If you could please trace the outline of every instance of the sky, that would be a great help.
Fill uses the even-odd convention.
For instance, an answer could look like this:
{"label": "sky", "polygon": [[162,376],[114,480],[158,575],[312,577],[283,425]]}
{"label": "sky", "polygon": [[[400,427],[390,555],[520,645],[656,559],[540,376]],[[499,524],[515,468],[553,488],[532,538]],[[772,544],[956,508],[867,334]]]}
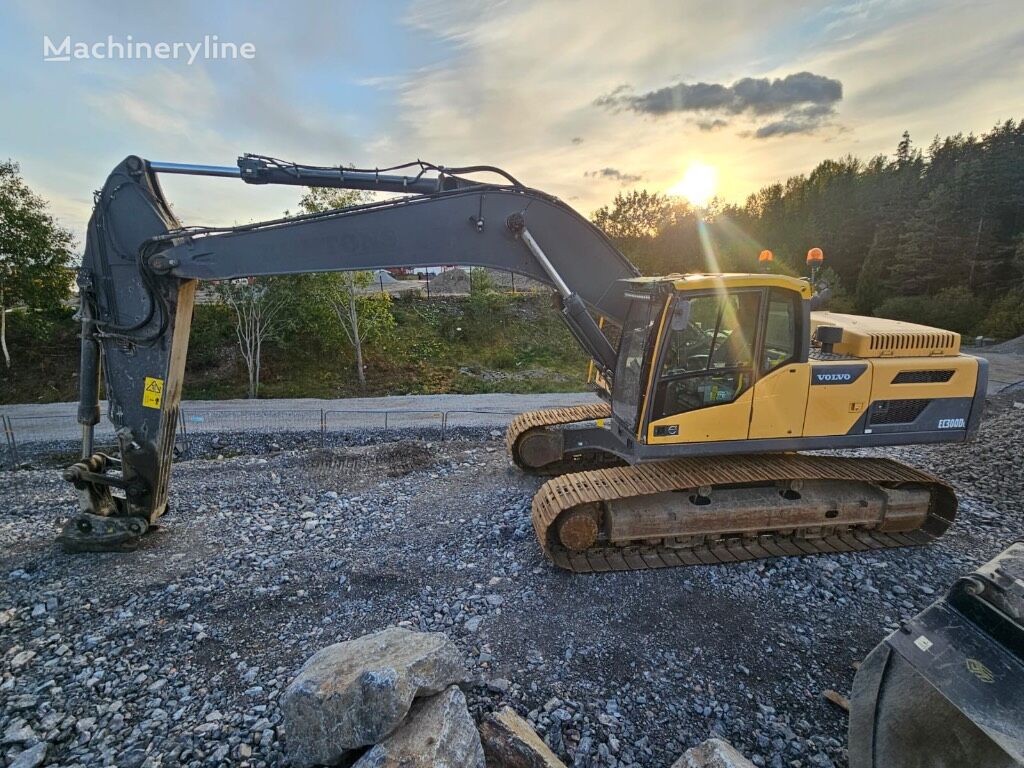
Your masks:
{"label": "sky", "polygon": [[[986,131],[999,121],[1024,118],[1024,7],[1019,0],[965,3],[960,0],[870,0],[829,2],[721,0],[573,0],[313,2],[52,2],[48,0],[6,0],[0,9],[0,156],[19,161],[26,181],[49,201],[57,218],[83,240],[94,191],[124,155],[163,161],[233,166],[239,153],[254,152],[307,164],[382,167],[419,158],[447,166],[497,164],[528,185],[556,194],[586,215],[629,188],[685,192],[694,178],[731,203],[769,183],[808,171],[829,156],[892,154],[904,129],[924,148],[935,135]],[[187,225],[224,225],[274,217],[297,204],[298,190],[247,186],[238,181],[163,176],[161,182],[180,220]],[[109,41],[179,44],[177,58],[96,58]],[[251,44],[251,57],[189,59],[188,47],[215,35],[218,43]],[[44,35],[53,46],[101,46],[68,61],[45,61]]]}

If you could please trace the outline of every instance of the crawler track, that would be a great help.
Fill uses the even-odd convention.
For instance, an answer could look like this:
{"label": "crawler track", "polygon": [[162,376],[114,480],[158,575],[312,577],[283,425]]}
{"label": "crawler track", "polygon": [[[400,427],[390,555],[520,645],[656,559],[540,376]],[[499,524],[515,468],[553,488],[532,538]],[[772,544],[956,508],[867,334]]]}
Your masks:
{"label": "crawler track", "polygon": [[523,460],[519,449],[522,438],[531,430],[543,430],[549,427],[577,422],[587,421],[611,417],[611,411],[609,405],[602,403],[526,412],[514,417],[506,432],[506,444],[510,455],[518,467],[527,473],[546,476],[552,476],[607,467],[622,466],[626,463],[617,457],[602,452],[590,451],[566,454],[562,459],[539,468],[528,465]]}
{"label": "crawler track", "polygon": [[[734,562],[768,557],[855,551],[925,544],[940,536],[951,524],[958,504],[951,488],[933,477],[893,461],[881,459],[806,456],[793,454],[720,458],[693,458],[575,473],[548,480],[533,499],[533,525],[545,554],[558,566],[577,572],[617,571]],[[922,487],[930,490],[930,501],[924,525],[914,531],[886,532],[884,523],[876,527],[829,525],[737,535],[722,532],[718,535],[669,539],[640,546],[595,545],[582,551],[573,551],[560,544],[554,534],[556,522],[571,511],[613,500],[687,489],[753,486],[789,482],[795,480],[821,480],[839,483],[866,482],[884,487]],[[686,504],[686,496],[681,496],[678,502]]]}

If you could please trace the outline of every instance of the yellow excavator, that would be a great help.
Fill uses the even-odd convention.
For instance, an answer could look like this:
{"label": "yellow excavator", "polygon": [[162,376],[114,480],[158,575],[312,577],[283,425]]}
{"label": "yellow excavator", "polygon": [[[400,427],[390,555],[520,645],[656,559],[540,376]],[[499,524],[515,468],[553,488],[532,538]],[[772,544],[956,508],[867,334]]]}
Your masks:
{"label": "yellow excavator", "polygon": [[[578,572],[638,569],[922,544],[945,532],[958,506],[953,490],[940,479],[888,459],[810,454],[805,452],[968,440],[979,427],[986,389],[986,361],[961,353],[958,334],[919,325],[817,311],[810,281],[776,274],[680,274],[643,278],[602,232],[564,203],[490,166],[449,168],[418,162],[383,170],[299,165],[260,155],[243,155],[234,166],[198,166],[127,158],[115,168],[96,198],[79,277],[82,339],[79,420],[83,430],[82,458],[64,473],[79,491],[80,509],[60,535],[67,550],[86,551],[133,547],[165,510],[196,282],[292,273],[463,264],[515,271],[553,286],[567,327],[594,360],[600,403],[520,414],[508,428],[507,443],[513,461],[526,472],[551,476],[533,499],[533,520],[540,545],[555,565]],[[366,205],[233,227],[182,227],[159,189],[158,174],[186,174],[233,178],[246,183],[371,190],[402,195]],[[93,450],[101,375],[119,447],[113,455]],[[499,184],[475,180],[480,171],[501,176]]]}
{"label": "yellow excavator", "polygon": [[951,488],[936,478],[888,459],[807,455],[796,451],[880,446],[966,439],[978,425],[986,386],[986,361],[959,353],[958,334],[890,320],[808,311],[812,292],[808,281],[780,275],[748,274],[687,275],[628,280],[634,301],[624,327],[610,403],[521,414],[511,424],[506,439],[514,460],[525,470],[559,475],[542,486],[533,503],[533,522],[542,547],[556,564],[575,571],[604,571],[729,562],[772,556],[859,550],[924,543],[942,534],[952,522],[958,502]]}

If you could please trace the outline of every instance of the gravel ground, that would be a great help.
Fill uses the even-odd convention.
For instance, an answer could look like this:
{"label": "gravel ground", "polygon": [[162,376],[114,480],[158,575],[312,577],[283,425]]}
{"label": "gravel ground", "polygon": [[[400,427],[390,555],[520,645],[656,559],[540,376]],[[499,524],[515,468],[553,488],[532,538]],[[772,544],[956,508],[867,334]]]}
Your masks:
{"label": "gravel ground", "polygon": [[73,507],[73,494],[52,469],[0,473],[0,765],[9,766],[33,740],[46,743],[47,764],[70,766],[285,765],[278,696],[305,659],[322,646],[392,625],[447,632],[465,652],[480,680],[467,693],[477,718],[507,703],[528,717],[549,744],[572,766],[668,766],[684,749],[718,733],[762,766],[845,766],[846,716],[820,697],[824,688],[849,691],[855,663],[898,624],[938,597],[957,576],[986,561],[1023,534],[1024,462],[1020,448],[1024,411],[1005,398],[993,404],[977,443],[901,449],[887,453],[953,480],[963,498],[959,520],[941,541],[927,548],[599,576],[574,576],[551,567],[540,555],[529,520],[530,498],[540,482],[511,468],[496,433],[465,434],[459,440],[279,450],[259,439],[250,444],[262,454],[179,462],[174,469],[172,513],[135,553],[68,556],[55,549],[52,538]]}

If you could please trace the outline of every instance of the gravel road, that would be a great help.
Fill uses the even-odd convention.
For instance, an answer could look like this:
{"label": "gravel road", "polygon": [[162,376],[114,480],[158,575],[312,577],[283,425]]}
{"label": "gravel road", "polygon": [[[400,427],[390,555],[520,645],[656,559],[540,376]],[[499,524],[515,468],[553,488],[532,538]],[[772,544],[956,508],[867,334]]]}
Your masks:
{"label": "gravel road", "polygon": [[178,462],[173,472],[172,513],[135,553],[68,556],[54,549],[53,536],[74,505],[73,494],[52,469],[0,472],[0,766],[9,766],[33,741],[45,744],[47,764],[69,766],[284,766],[279,694],[305,659],[324,645],[394,625],[448,633],[464,651],[479,679],[467,695],[477,718],[507,703],[524,714],[570,766],[668,766],[685,749],[716,733],[728,738],[758,765],[795,768],[845,766],[845,715],[820,697],[825,687],[848,692],[855,663],[891,630],[939,596],[957,576],[971,570],[1023,535],[1024,457],[1020,449],[1024,412],[1006,395],[994,402],[975,444],[892,449],[888,454],[951,479],[963,499],[959,519],[943,539],[927,548],[634,573],[576,577],[551,567],[540,555],[529,520],[530,499],[540,482],[510,467],[497,431],[444,442],[417,440],[322,450],[276,450],[264,444],[262,454]]}
{"label": "gravel road", "polygon": [[[442,395],[417,395],[325,400],[312,398],[286,399],[195,401],[185,400],[181,405],[188,433],[211,433],[244,429],[267,432],[302,429],[317,430],[320,425],[320,411],[326,412],[328,430],[377,429],[383,426],[384,412],[390,413],[389,427],[425,428],[439,426],[441,414],[452,412],[451,423],[460,426],[505,426],[514,414],[529,410],[597,402],[596,396],[588,392],[581,393]],[[49,442],[79,440],[81,432],[76,420],[77,403],[0,405],[0,412],[9,418],[20,444],[41,441]],[[112,437],[113,429],[105,417],[97,429],[98,439]],[[101,403],[101,413],[106,413],[107,403]]]}

